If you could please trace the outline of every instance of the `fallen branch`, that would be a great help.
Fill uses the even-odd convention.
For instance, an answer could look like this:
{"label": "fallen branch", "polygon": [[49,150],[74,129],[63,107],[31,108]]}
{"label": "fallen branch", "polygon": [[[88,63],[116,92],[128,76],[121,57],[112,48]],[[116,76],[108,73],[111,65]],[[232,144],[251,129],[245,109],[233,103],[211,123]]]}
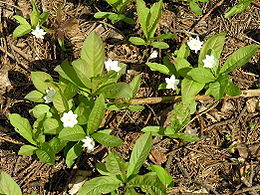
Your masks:
{"label": "fallen branch", "polygon": [[[140,105],[149,104],[168,103],[171,103],[181,101],[181,96],[166,96],[164,97],[154,97],[135,99],[133,99],[129,102],[132,104],[136,104]],[[229,99],[243,97],[255,97],[259,96],[260,98],[260,89],[255,89],[251,90],[243,90],[241,91],[241,95],[237,96],[226,96],[221,99]],[[196,101],[203,100],[213,100],[216,99],[210,96],[201,95],[197,95],[195,98]]]}

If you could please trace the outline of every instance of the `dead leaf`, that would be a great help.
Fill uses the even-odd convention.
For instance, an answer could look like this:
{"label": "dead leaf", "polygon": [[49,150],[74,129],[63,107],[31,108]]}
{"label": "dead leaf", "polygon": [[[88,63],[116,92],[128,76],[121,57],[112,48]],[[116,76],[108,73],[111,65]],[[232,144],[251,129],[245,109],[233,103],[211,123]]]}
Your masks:
{"label": "dead leaf", "polygon": [[159,165],[167,161],[167,158],[165,154],[158,150],[152,150],[150,153],[149,158],[153,163]]}

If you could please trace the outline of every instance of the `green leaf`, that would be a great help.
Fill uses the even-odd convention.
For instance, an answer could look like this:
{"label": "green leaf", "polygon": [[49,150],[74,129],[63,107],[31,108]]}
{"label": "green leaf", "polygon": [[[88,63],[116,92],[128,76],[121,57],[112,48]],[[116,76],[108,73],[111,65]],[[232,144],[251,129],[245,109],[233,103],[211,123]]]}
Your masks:
{"label": "green leaf", "polygon": [[147,62],[146,65],[150,67],[149,68],[153,71],[158,71],[164,74],[171,75],[171,70],[166,66],[162,64],[157,63]]}
{"label": "green leaf", "polygon": [[56,92],[53,98],[53,104],[56,109],[59,112],[57,113],[62,113],[69,110],[69,106],[68,102],[65,98],[61,93],[60,91],[56,91]]}
{"label": "green leaf", "polygon": [[197,67],[199,68],[194,68],[190,70],[187,74],[188,76],[192,77],[193,80],[197,82],[206,84],[207,83],[215,81],[218,78],[215,78],[210,69],[201,67]]}
{"label": "green leaf", "polygon": [[88,65],[86,61],[82,59],[79,59],[74,61],[73,60],[72,65],[78,77],[81,81],[87,88],[91,88],[92,83],[91,85],[90,77],[92,77],[93,76],[92,67]]}
{"label": "green leaf", "polygon": [[75,160],[76,159],[80,156],[83,150],[82,146],[83,144],[82,142],[78,142],[69,149],[66,154],[66,164],[68,167],[69,168],[74,164]]}
{"label": "green leaf", "polygon": [[167,128],[165,132],[165,135],[169,137],[174,138],[180,139],[185,142],[191,142],[200,141],[200,138],[196,136],[191,135],[187,133],[176,132],[176,131],[170,129],[172,128]]}
{"label": "green leaf", "polygon": [[155,165],[150,165],[148,168],[148,170],[150,170],[154,172],[155,172],[162,184],[166,186],[167,187],[172,187],[173,183],[173,179],[171,175],[163,168],[161,166]]}
{"label": "green leaf", "polygon": [[53,81],[52,77],[48,74],[44,72],[33,72],[31,73],[32,79],[32,81],[34,85],[36,88],[37,89],[44,94],[45,94],[47,89],[49,89],[49,87],[53,87],[53,84],[50,83]]}
{"label": "green leaf", "polygon": [[139,37],[130,37],[129,40],[132,44],[139,45],[146,45],[147,43],[143,38]]}
{"label": "green leaf", "polygon": [[80,189],[77,195],[97,195],[102,193],[104,194],[109,193],[115,190],[119,187],[122,182],[119,180],[113,177],[107,176],[102,176],[90,180],[84,183],[82,187]]}
{"label": "green leaf", "polygon": [[146,175],[137,176],[128,182],[128,185],[131,187],[140,187],[142,191],[146,193],[146,194],[153,195],[167,195],[166,191],[166,187],[161,183],[157,176],[153,176],[153,175],[146,174]]}
{"label": "green leaf", "polygon": [[18,155],[30,156],[34,154],[36,152],[34,151],[38,149],[38,148],[31,145],[23,145],[22,147],[21,145],[20,151],[19,149]]}
{"label": "green leaf", "polygon": [[192,11],[198,15],[201,15],[202,14],[202,10],[197,3],[193,0],[192,0],[189,2],[189,6]]}
{"label": "green leaf", "polygon": [[190,102],[194,101],[195,97],[203,88],[205,84],[196,82],[196,81],[191,80],[187,78],[184,78],[182,81],[181,86],[182,98],[182,102],[185,104],[190,104]]}
{"label": "green leaf", "polygon": [[39,24],[40,26],[46,22],[49,16],[49,13],[48,12],[44,12],[40,14],[39,19]]}
{"label": "green leaf", "polygon": [[202,49],[201,49],[199,57],[198,64],[199,67],[203,67],[203,63],[202,60],[204,60],[211,50],[214,50],[215,52],[215,56],[217,59],[217,61],[220,57],[225,42],[225,38],[226,34],[223,32],[216,35],[214,35],[207,40],[203,45]]}
{"label": "green leaf", "polygon": [[142,0],[137,0],[136,2],[136,4],[137,2],[136,7],[138,18],[138,20],[141,26],[143,31],[146,38],[147,40],[149,37],[147,28],[149,13],[150,15],[150,11],[146,6],[145,2]]}
{"label": "green leaf", "polygon": [[98,34],[96,32],[92,31],[88,36],[84,42],[83,45],[83,47],[81,51],[81,58],[86,61],[86,66],[88,66],[89,73],[90,77],[94,77],[97,76],[102,73],[104,67],[105,53],[104,46],[102,41]]}
{"label": "green leaf", "polygon": [[29,25],[30,27],[30,25],[26,20],[26,19],[18,15],[16,15],[12,17],[14,18],[21,24],[25,25]]}
{"label": "green leaf", "polygon": [[111,12],[98,12],[94,14],[94,17],[97,18],[107,18],[110,14],[114,14]]}
{"label": "green leaf", "polygon": [[32,90],[34,91],[29,92],[24,98],[29,100],[32,101],[39,103],[40,103],[44,102],[43,98],[44,96],[44,94],[37,90]]}
{"label": "green leaf", "polygon": [[139,138],[135,144],[130,158],[129,165],[127,171],[127,177],[129,177],[138,173],[139,171],[139,170],[145,161],[146,157],[147,158],[152,147],[152,137],[150,133],[145,133]]}
{"label": "green leaf", "polygon": [[114,147],[119,146],[123,144],[123,141],[118,137],[111,135],[99,132],[92,134],[91,136],[98,142],[103,145]]}
{"label": "green leaf", "polygon": [[54,118],[48,118],[43,122],[44,132],[46,134],[50,134],[55,135],[59,133],[61,129],[61,126],[58,120]]}
{"label": "green leaf", "polygon": [[136,75],[129,84],[130,88],[131,86],[132,92],[132,97],[135,97],[140,87],[141,83],[141,76],[142,78],[141,74],[137,75]]}
{"label": "green leaf", "polygon": [[27,24],[22,24],[17,27],[16,28],[13,32],[13,37],[20,37],[31,32],[31,26]]}
{"label": "green leaf", "polygon": [[100,95],[96,100],[93,108],[89,116],[89,119],[87,129],[88,134],[91,134],[95,132],[99,127],[104,117],[106,109],[105,100],[103,95]]}
{"label": "green leaf", "polygon": [[256,45],[250,45],[239,49],[228,57],[228,58],[224,64],[221,68],[220,73],[223,73],[230,72],[241,67],[247,63],[256,52],[257,50],[260,46]]}
{"label": "green leaf", "polygon": [[67,60],[64,60],[61,65],[56,67],[54,70],[59,73],[60,76],[74,84],[76,86],[80,88],[85,88],[85,85],[82,83],[74,69]]}
{"label": "green leaf", "polygon": [[140,105],[132,105],[132,104],[128,106],[128,110],[133,111],[135,112],[144,110],[146,108],[144,106]]}
{"label": "green leaf", "polygon": [[235,84],[234,85],[230,79],[228,85],[226,88],[226,89],[225,93],[230,96],[237,96],[241,94],[241,91],[239,87],[238,88]]}
{"label": "green leaf", "polygon": [[216,98],[219,99],[223,97],[225,93],[226,89],[228,85],[229,79],[226,75],[222,75],[214,82],[209,84],[209,87],[205,93],[205,95],[211,95]]}
{"label": "green leaf", "polygon": [[246,10],[246,9],[250,4],[253,0],[240,0],[240,2],[236,5],[231,8],[225,15],[225,18],[228,18],[236,14],[242,13],[242,12]]}
{"label": "green leaf", "polygon": [[169,45],[167,43],[163,42],[152,42],[151,45],[152,46],[155,48],[162,49],[168,49],[169,47]]}
{"label": "green leaf", "polygon": [[32,27],[36,27],[39,23],[40,14],[38,9],[34,0],[31,0],[32,6],[33,6],[33,10],[30,15],[30,19]]}
{"label": "green leaf", "polygon": [[190,54],[190,50],[187,44],[185,42],[184,45],[183,43],[177,53],[177,58],[182,58],[187,59],[187,58]]}
{"label": "green leaf", "polygon": [[97,92],[97,94],[103,94],[105,98],[111,98],[115,99],[122,98],[131,98],[132,96],[132,90],[129,84],[122,82],[118,82],[120,83],[112,83],[108,85],[101,87]]}
{"label": "green leaf", "polygon": [[164,134],[165,129],[164,127],[156,126],[147,126],[145,127],[140,131],[145,132],[153,134],[151,135],[154,136],[163,136]]}
{"label": "green leaf", "polygon": [[59,152],[66,146],[68,142],[64,140],[62,140],[56,137],[53,138],[48,142],[50,147],[51,147],[55,154]]}
{"label": "green leaf", "polygon": [[73,127],[64,127],[59,134],[59,138],[63,140],[72,141],[77,141],[81,140],[85,138],[86,134],[82,127],[80,125],[76,125]]}
{"label": "green leaf", "polygon": [[44,143],[43,142],[41,148],[36,150],[36,154],[40,161],[48,164],[54,164],[55,160],[55,154],[53,150],[47,142]]}
{"label": "green leaf", "polygon": [[52,113],[50,111],[50,107],[48,105],[44,104],[39,104],[37,105],[32,109],[29,111],[32,115],[33,114],[34,117],[38,119],[39,118],[46,115],[46,117],[51,117],[52,115]]}
{"label": "green leaf", "polygon": [[126,174],[127,168],[127,163],[123,160],[121,156],[119,156],[119,154],[113,151],[110,151],[108,156],[106,158],[106,163],[105,163],[107,171],[108,171],[113,174],[116,175],[122,175],[122,176]]}
{"label": "green leaf", "polygon": [[0,194],[3,195],[22,195],[22,192],[18,184],[13,180],[11,176],[4,172],[0,170]]}
{"label": "green leaf", "polygon": [[78,124],[83,125],[87,124],[88,122],[89,117],[92,109],[93,107],[92,101],[91,104],[85,104],[84,102],[80,102],[79,106],[75,109],[74,113],[78,115],[77,120],[78,120]]}
{"label": "green leaf", "polygon": [[33,135],[32,128],[28,120],[28,119],[22,117],[18,114],[9,114],[9,119],[12,125],[13,126],[15,127],[15,131],[18,132],[18,133],[32,144],[34,145],[38,145],[37,144],[33,138]]}

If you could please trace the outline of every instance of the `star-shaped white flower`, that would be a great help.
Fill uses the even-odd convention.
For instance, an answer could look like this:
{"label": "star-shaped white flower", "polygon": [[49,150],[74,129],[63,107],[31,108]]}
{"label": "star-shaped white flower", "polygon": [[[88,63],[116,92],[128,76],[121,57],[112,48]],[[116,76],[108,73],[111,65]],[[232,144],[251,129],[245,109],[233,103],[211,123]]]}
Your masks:
{"label": "star-shaped white flower", "polygon": [[108,59],[105,63],[105,67],[107,71],[114,70],[115,72],[119,72],[121,69],[121,68],[118,64],[120,63],[117,61],[113,61],[110,59]]}
{"label": "star-shaped white flower", "polygon": [[174,77],[176,76],[173,75],[169,78],[165,78],[166,84],[167,84],[166,87],[167,89],[171,89],[176,90],[177,88],[178,83],[179,85],[179,80]]}
{"label": "star-shaped white flower", "polygon": [[77,119],[78,115],[73,113],[71,110],[67,113],[66,114],[65,112],[61,118],[62,123],[63,121],[63,126],[66,127],[74,127],[74,124],[75,126],[78,122]]}
{"label": "star-shaped white flower", "polygon": [[31,33],[37,38],[44,39],[44,35],[48,32],[46,32],[38,26],[37,25],[34,31],[33,29]]}
{"label": "star-shaped white flower", "polygon": [[83,145],[84,148],[87,148],[87,152],[91,152],[94,151],[95,143],[93,139],[93,138],[86,136],[85,139],[81,140],[84,144]]}
{"label": "star-shaped white flower", "polygon": [[195,38],[190,37],[189,42],[188,40],[187,44],[191,50],[194,50],[196,54],[202,47],[203,43],[204,42],[200,41],[200,40],[198,36]]}
{"label": "star-shaped white flower", "polygon": [[154,50],[150,56],[150,59],[153,59],[158,57],[158,51],[156,50]]}
{"label": "star-shaped white flower", "polygon": [[56,92],[54,88],[50,87],[48,87],[50,88],[44,91],[46,91],[46,95],[42,98],[45,100],[45,103],[51,103],[53,100],[53,98]]}
{"label": "star-shaped white flower", "polygon": [[206,55],[206,58],[203,60],[201,61],[204,63],[204,67],[209,68],[213,68],[217,65],[217,61],[215,57],[212,55]]}

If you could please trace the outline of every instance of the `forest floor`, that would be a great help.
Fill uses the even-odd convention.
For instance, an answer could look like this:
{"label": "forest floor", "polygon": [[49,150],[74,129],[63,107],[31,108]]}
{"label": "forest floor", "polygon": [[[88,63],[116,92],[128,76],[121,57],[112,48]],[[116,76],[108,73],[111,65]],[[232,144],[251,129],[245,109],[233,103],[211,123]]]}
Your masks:
{"label": "forest floor", "polygon": [[[108,19],[96,19],[92,16],[99,11],[112,11],[111,7],[102,0],[93,1],[53,0],[36,0],[39,9],[50,12],[50,17],[47,23],[47,27],[53,27],[58,6],[62,4],[63,19],[75,18],[77,25],[67,32],[65,44],[69,51],[62,52],[57,41],[52,36],[46,36],[44,40],[40,40],[29,34],[19,38],[12,37],[12,32],[18,24],[12,16],[17,15],[27,17],[31,10],[31,4],[29,0],[5,0],[0,2],[0,137],[0,168],[10,174],[20,186],[25,195],[34,191],[41,195],[67,194],[75,176],[81,174],[91,178],[96,176],[95,164],[103,160],[107,153],[108,148],[100,146],[90,154],[83,154],[77,162],[77,166],[71,169],[67,168],[61,154],[56,160],[56,165],[49,165],[42,163],[34,156],[27,157],[18,155],[19,147],[27,142],[20,135],[15,132],[7,117],[9,113],[18,113],[25,117],[30,118],[29,110],[36,104],[24,99],[24,96],[34,89],[31,79],[30,71],[44,71],[57,78],[57,74],[53,69],[65,59],[73,60],[79,58],[79,52],[87,35],[94,30],[100,35],[105,44],[107,57],[127,64],[127,73],[123,78],[126,82],[136,74],[142,74],[142,84],[137,98],[170,96],[176,94],[170,90],[157,91],[158,85],[164,81],[165,76],[157,72],[152,72],[148,67],[144,66],[147,58],[144,51],[152,52],[150,48],[132,45],[128,40],[130,36],[142,36],[139,24],[131,25],[119,22],[113,26]],[[194,130],[190,133],[198,135],[202,140],[188,143],[175,139],[165,137],[161,138],[154,138],[154,144],[148,160],[152,163],[161,165],[172,175],[175,184],[173,189],[167,193],[172,194],[259,194],[260,187],[260,96],[256,97],[240,97],[198,101],[197,110],[187,128]],[[195,15],[183,1],[171,0],[164,0],[164,12],[159,24],[158,34],[171,32],[177,34],[176,38],[166,41],[170,46],[168,50],[159,51],[159,57],[156,62],[161,62],[160,57],[177,49],[188,35],[199,35],[202,41],[213,35],[222,32],[227,33],[226,42],[222,55],[222,60],[239,48],[253,44],[260,44],[260,14],[259,1],[251,6],[244,12],[228,19],[224,19],[224,13],[238,1],[225,1],[210,14],[201,21],[202,16]],[[132,148],[142,128],[148,125],[167,126],[167,116],[175,103],[161,103],[145,106],[145,110],[138,112],[124,111],[107,111],[103,127],[113,129],[124,141],[124,145],[116,149],[124,159],[128,159]],[[234,71],[229,75],[237,86],[242,90],[255,89],[259,88],[260,58],[260,51],[243,67]],[[203,4],[203,13],[208,13],[219,1],[214,0]],[[136,20],[135,7],[131,2],[126,14]],[[236,147],[230,148],[236,142]]]}

